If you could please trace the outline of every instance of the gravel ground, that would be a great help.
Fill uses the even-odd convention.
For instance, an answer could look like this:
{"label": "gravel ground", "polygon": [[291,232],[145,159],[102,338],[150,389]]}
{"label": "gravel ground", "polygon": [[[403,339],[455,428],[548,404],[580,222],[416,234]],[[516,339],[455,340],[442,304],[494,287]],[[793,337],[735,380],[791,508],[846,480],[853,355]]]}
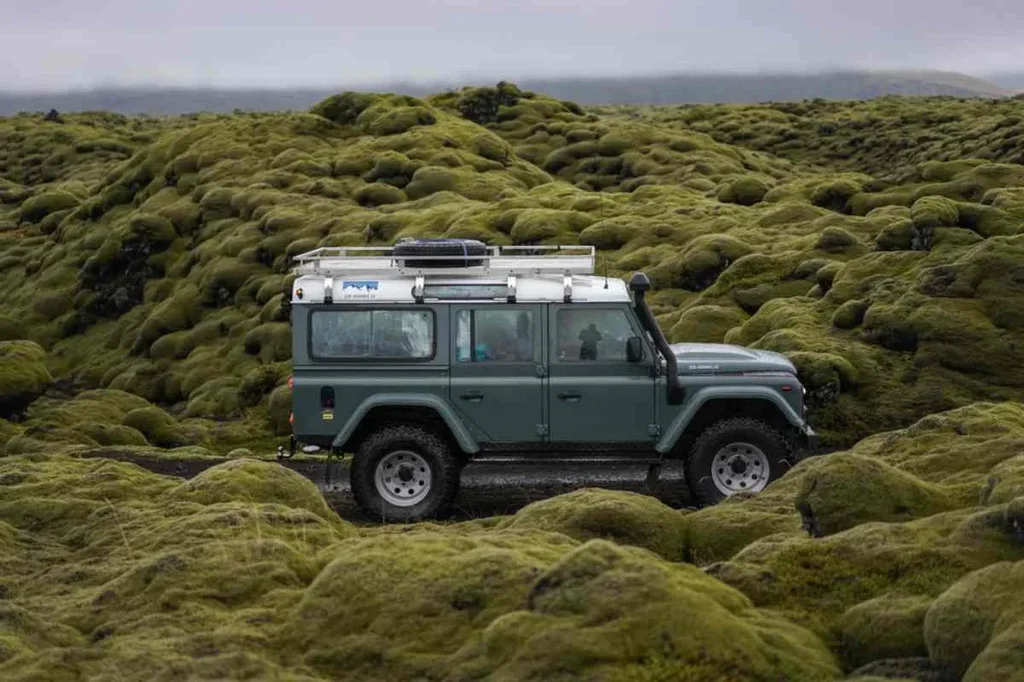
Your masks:
{"label": "gravel ground", "polygon": [[[460,488],[448,519],[457,520],[511,514],[531,502],[588,487],[596,487],[643,492],[648,466],[637,464],[470,464],[463,471]],[[359,523],[373,523],[358,508],[348,485],[348,461],[332,461],[329,472],[323,460],[292,461],[284,460],[283,464],[312,480],[320,488],[329,504],[344,519]],[[218,462],[217,460],[173,459],[134,456],[123,453],[97,451],[90,455],[129,461],[157,473],[190,478]],[[674,460],[662,466],[658,485],[652,494],[667,505],[677,508],[688,506],[691,502],[684,477],[682,463]]]}
{"label": "gravel ground", "polygon": [[[456,520],[511,514],[529,503],[582,488],[592,487],[643,492],[648,466],[632,464],[561,464],[557,465],[485,464],[472,464],[464,468],[459,491],[449,518]],[[322,466],[317,482],[329,503],[342,517],[355,522],[371,521],[357,507],[349,489],[347,465],[335,463],[331,468],[331,485],[325,487]],[[654,496],[672,507],[685,507],[691,503],[680,462],[663,465]]]}
{"label": "gravel ground", "polygon": [[[571,464],[481,464],[469,464],[463,471],[459,492],[446,520],[461,520],[511,514],[531,502],[588,487],[596,487],[645,493],[646,465],[636,464],[583,463]],[[284,460],[282,464],[302,474],[318,485],[328,503],[341,517],[355,523],[375,523],[374,519],[367,517],[356,505],[348,483],[348,460],[331,462],[329,472],[324,459]],[[157,457],[143,457],[117,452],[94,451],[90,456],[126,460],[158,473],[190,478],[219,461],[209,459],[165,459]],[[658,484],[652,495],[673,508],[691,507],[693,503],[685,480],[682,461],[670,461],[662,465]],[[807,456],[825,455],[836,448],[823,448]]]}

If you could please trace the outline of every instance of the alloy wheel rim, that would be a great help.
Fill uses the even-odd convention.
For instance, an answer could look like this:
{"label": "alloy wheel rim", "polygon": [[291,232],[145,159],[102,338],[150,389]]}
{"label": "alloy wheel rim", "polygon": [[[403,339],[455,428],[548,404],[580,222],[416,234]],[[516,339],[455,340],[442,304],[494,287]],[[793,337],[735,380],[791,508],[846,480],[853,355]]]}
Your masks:
{"label": "alloy wheel rim", "polygon": [[750,443],[736,442],[728,445],[719,450],[712,462],[712,480],[717,490],[727,496],[745,492],[760,492],[767,484],[771,474],[768,458],[760,448]]}
{"label": "alloy wheel rim", "polygon": [[377,492],[387,503],[399,507],[409,507],[418,504],[430,493],[432,477],[431,468],[421,456],[408,450],[400,450],[386,454],[379,462],[375,470],[374,481]]}

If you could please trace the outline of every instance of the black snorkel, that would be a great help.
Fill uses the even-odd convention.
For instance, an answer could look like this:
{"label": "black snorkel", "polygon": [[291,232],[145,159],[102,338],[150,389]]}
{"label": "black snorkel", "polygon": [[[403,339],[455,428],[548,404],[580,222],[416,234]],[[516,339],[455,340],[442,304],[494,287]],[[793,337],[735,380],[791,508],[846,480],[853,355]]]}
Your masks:
{"label": "black snorkel", "polygon": [[646,302],[645,295],[651,288],[651,283],[646,274],[639,272],[633,274],[629,282],[629,287],[634,295],[634,305],[635,311],[642,324],[650,333],[656,346],[665,358],[667,373],[667,402],[671,405],[677,405],[683,403],[683,390],[679,378],[676,357]]}

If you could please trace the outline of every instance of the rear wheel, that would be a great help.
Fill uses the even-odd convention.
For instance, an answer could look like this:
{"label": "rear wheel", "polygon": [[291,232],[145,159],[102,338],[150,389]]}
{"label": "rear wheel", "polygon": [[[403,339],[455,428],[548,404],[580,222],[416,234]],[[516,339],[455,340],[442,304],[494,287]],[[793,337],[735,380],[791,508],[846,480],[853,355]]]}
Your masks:
{"label": "rear wheel", "polygon": [[364,440],[355,454],[350,472],[351,487],[356,501],[367,515],[386,521],[416,521],[437,516],[446,511],[457,493],[460,472],[458,462],[452,454],[448,445],[432,431],[416,425],[397,424],[383,427]]}
{"label": "rear wheel", "polygon": [[748,418],[734,418],[717,422],[708,427],[697,439],[685,463],[685,473],[693,497],[701,505],[713,504],[738,493],[758,493],[792,467],[795,460],[790,445],[782,433],[765,422]]}

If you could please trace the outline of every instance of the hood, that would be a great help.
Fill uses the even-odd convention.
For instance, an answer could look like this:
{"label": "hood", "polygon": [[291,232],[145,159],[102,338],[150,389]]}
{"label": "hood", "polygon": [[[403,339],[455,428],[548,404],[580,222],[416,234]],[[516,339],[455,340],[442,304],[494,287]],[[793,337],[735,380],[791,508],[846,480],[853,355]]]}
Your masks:
{"label": "hood", "polygon": [[745,371],[767,371],[797,373],[793,364],[783,355],[779,353],[726,344],[696,343],[676,343],[669,346],[677,359],[678,369],[681,374],[718,373],[727,373]]}

